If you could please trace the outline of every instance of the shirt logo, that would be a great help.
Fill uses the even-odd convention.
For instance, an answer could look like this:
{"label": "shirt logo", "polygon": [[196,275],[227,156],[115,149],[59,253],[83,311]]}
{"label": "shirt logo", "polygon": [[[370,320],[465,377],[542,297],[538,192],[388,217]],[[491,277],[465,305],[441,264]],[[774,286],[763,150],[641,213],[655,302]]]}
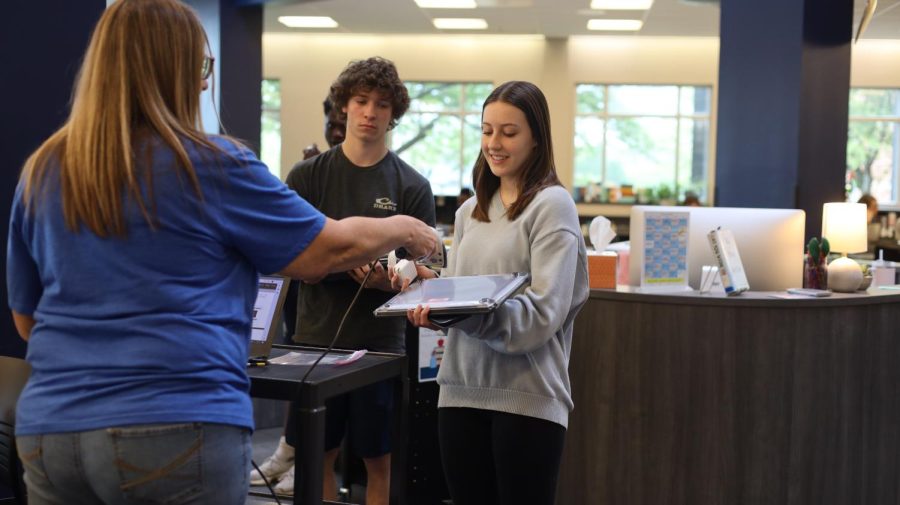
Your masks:
{"label": "shirt logo", "polygon": [[397,212],[397,204],[388,197],[376,198],[374,205],[373,203],[373,208],[390,211]]}

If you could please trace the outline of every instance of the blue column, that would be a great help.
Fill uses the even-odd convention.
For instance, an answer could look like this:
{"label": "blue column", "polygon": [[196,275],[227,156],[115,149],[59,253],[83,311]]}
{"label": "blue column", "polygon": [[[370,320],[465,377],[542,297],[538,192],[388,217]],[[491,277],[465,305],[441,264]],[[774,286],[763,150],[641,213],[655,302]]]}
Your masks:
{"label": "blue column", "polygon": [[717,125],[716,206],[800,208],[807,212],[807,237],[820,234],[823,202],[843,200],[847,134],[853,0],[723,0],[721,7],[720,51]]}
{"label": "blue column", "polygon": [[220,29],[223,36],[220,43],[221,58],[221,116],[228,133],[245,141],[258,155],[260,146],[262,97],[261,92],[262,70],[263,5],[258,5],[242,7],[233,5],[232,1],[223,1],[220,12]]}
{"label": "blue column", "polygon": [[[4,239],[8,233],[9,210],[21,167],[28,155],[62,124],[67,117],[74,80],[94,26],[107,4],[107,0],[10,0],[3,3],[0,30],[0,60],[4,77],[0,81],[0,92],[4,105],[4,116],[0,129],[0,230]],[[237,6],[238,2],[227,0],[192,0],[192,4],[202,17],[216,53],[216,85],[220,115],[229,133],[244,140],[258,151],[260,133],[262,58],[261,42],[262,28],[262,5]],[[0,355],[24,356],[25,344],[17,335],[9,312],[5,278],[6,247],[2,247],[3,286],[0,290]],[[204,112],[204,123],[207,131],[218,132],[218,126],[210,104]],[[223,32],[228,34],[223,43],[220,36]]]}
{"label": "blue column", "polygon": [[198,13],[205,28],[216,63],[212,88],[204,94],[202,102],[204,129],[210,133],[219,133],[218,119],[221,119],[225,132],[246,142],[258,153],[260,137],[262,61],[262,45],[263,5],[243,5],[233,0],[186,0]]}
{"label": "blue column", "polygon": [[[75,77],[94,26],[106,6],[106,0],[13,0],[3,3],[0,32],[0,59],[4,76],[0,81],[0,96],[3,100],[4,116],[0,126],[0,213],[0,230],[5,245],[8,230],[9,210],[21,167],[28,155],[62,124],[68,114],[68,106]],[[8,308],[5,270],[6,246],[2,250],[3,285],[0,306],[0,355],[24,356],[25,343],[17,336]]]}

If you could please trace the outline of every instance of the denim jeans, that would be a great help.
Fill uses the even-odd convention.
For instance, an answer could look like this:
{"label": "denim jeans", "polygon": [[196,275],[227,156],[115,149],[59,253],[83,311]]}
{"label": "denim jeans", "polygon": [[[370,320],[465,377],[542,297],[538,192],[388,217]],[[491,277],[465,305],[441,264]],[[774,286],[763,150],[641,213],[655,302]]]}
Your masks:
{"label": "denim jeans", "polygon": [[190,504],[243,505],[247,498],[250,461],[252,452],[249,431],[238,427],[214,424],[186,423],[119,427],[82,432],[24,436],[17,437],[17,446],[24,466],[29,505],[68,505],[95,504],[114,505],[137,504],[158,504],[175,505]]}

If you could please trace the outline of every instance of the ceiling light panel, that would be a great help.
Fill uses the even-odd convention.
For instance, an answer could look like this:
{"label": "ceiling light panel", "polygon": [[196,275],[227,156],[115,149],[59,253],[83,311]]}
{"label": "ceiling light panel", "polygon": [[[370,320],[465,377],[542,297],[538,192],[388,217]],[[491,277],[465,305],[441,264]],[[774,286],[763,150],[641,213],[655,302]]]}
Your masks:
{"label": "ceiling light panel", "polygon": [[416,4],[421,8],[442,9],[473,9],[477,7],[475,0],[415,0]]}
{"label": "ceiling light panel", "polygon": [[592,19],[588,21],[587,27],[589,30],[604,31],[637,31],[641,29],[643,21],[630,19]]}
{"label": "ceiling light panel", "polygon": [[325,16],[278,16],[278,21],[284,25],[291,28],[335,28],[339,26],[337,22],[333,18]]}
{"label": "ceiling light panel", "polygon": [[483,30],[489,28],[486,20],[479,18],[434,18],[433,21],[434,26],[439,29],[454,30]]}
{"label": "ceiling light panel", "polygon": [[591,9],[602,10],[646,10],[650,9],[653,3],[653,0],[591,0]]}

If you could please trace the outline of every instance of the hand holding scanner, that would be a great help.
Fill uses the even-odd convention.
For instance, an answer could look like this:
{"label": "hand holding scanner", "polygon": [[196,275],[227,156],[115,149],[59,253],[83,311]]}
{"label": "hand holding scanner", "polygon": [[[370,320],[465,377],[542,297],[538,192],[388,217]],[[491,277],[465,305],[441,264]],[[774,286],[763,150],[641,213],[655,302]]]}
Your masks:
{"label": "hand holding scanner", "polygon": [[407,259],[411,261],[414,259],[418,263],[428,267],[434,267],[441,268],[446,267],[446,249],[440,236],[436,229],[432,229],[434,233],[435,242],[439,245],[431,255],[420,258],[411,258],[409,252],[404,248],[400,248],[395,251],[396,256],[398,260]]}

